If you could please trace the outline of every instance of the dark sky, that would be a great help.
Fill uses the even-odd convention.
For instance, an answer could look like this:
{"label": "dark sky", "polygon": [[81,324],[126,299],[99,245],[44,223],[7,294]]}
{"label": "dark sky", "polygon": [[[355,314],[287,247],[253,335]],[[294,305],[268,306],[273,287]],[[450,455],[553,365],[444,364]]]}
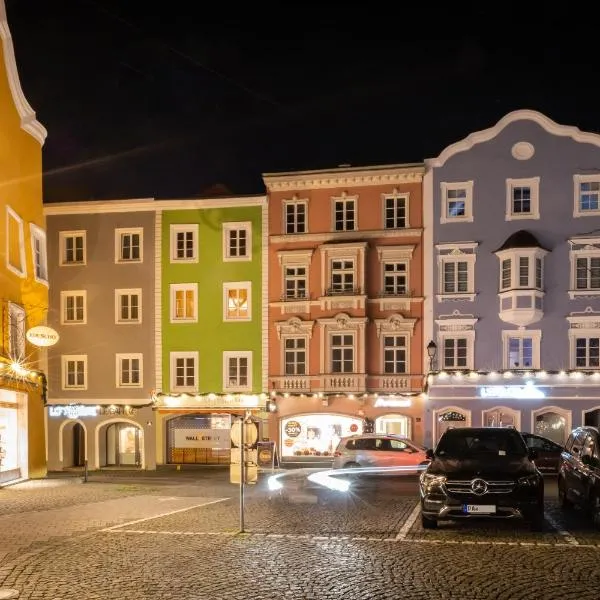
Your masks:
{"label": "dark sky", "polygon": [[571,10],[527,9],[528,3],[385,3],[318,3],[242,4],[172,0],[161,3],[133,0],[5,0],[24,93],[50,133],[44,148],[45,201],[147,197],[199,196],[216,183],[225,184],[235,194],[261,193],[263,172],[403,162],[416,162],[439,154],[448,145],[474,131],[491,126],[506,113],[519,107],[539,110],[558,122],[593,131],[600,131],[600,104],[596,90],[600,50],[593,24],[587,25],[586,11]]}

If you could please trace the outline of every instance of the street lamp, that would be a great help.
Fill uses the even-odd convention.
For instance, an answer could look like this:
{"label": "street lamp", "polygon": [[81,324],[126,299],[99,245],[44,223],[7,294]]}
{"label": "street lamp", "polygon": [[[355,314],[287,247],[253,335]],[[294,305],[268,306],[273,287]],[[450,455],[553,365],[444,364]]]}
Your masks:
{"label": "street lamp", "polygon": [[433,340],[428,343],[427,348],[427,352],[429,359],[429,371],[433,371],[433,366],[435,357],[437,353],[437,346]]}

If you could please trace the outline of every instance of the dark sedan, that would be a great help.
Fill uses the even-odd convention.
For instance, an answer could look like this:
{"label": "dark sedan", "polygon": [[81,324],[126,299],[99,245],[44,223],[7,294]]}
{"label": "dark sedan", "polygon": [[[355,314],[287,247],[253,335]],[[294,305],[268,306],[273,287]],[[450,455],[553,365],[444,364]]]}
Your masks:
{"label": "dark sedan", "polygon": [[521,433],[528,447],[537,451],[537,457],[535,463],[538,469],[543,472],[557,472],[559,464],[560,457],[563,450],[563,446],[545,437],[536,434],[526,433]]}

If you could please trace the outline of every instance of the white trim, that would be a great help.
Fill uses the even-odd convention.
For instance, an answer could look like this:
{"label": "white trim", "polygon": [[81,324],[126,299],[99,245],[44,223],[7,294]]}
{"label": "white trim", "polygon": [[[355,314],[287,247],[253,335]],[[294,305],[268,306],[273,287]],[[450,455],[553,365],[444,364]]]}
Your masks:
{"label": "white trim", "polygon": [[[473,209],[473,190],[474,182],[472,180],[460,182],[440,182],[441,202],[440,224],[456,223],[473,222],[474,218]],[[462,190],[465,190],[465,216],[450,217],[448,213],[448,191]]]}
{"label": "white trim", "polygon": [[[541,364],[541,346],[542,330],[520,330],[502,330],[503,358],[503,369],[539,369]],[[524,366],[516,366],[508,364],[508,356],[509,348],[508,344],[510,338],[532,338],[532,365]]]}
{"label": "white trim", "polygon": [[[127,289],[123,288],[119,288],[115,290],[115,324],[120,325],[138,325],[142,323],[142,288],[131,288]],[[133,296],[138,295],[138,319],[136,320],[131,319],[122,321],[120,313],[120,300],[122,296]]]}
{"label": "white trim", "polygon": [[569,347],[570,369],[596,370],[600,367],[576,367],[576,338],[582,338],[586,339],[593,338],[600,338],[600,314],[596,313],[590,313],[589,315],[573,314],[566,317],[569,324],[568,336],[569,342]]}
{"label": "white trim", "polygon": [[[355,232],[359,230],[358,215],[358,195],[349,195],[345,192],[342,192],[342,194],[338,196],[331,196],[331,232]],[[340,230],[336,229],[336,210],[335,208],[336,202],[344,202],[344,228]],[[353,228],[350,229],[346,228],[347,218],[346,220],[347,205],[352,201],[354,209]]]}
{"label": "white trim", "polygon": [[331,364],[331,357],[330,334],[335,333],[349,333],[354,335],[354,373],[365,373],[365,331],[368,318],[364,317],[351,317],[345,313],[339,313],[332,317],[316,319],[320,329],[320,341],[319,345],[320,353],[320,373],[330,373],[330,369],[326,366]]}
{"label": "white trim", "polygon": [[[475,325],[479,319],[475,317],[456,316],[449,318],[439,318],[434,321],[437,327],[436,339],[437,351],[436,362],[441,367],[437,370],[474,370]],[[467,355],[466,360],[467,364],[463,367],[446,367],[444,364],[444,340],[447,338],[457,339],[464,338],[467,340]]]}
{"label": "white trim", "polygon": [[[143,263],[144,258],[143,254],[144,244],[144,227],[127,227],[125,228],[115,228],[115,264],[136,264]],[[139,259],[124,259],[122,256],[122,236],[139,234]]]}
{"label": "white trim", "polygon": [[[539,196],[539,189],[540,177],[535,177],[531,178],[506,178],[506,208],[505,221],[540,219]],[[514,206],[513,201],[513,189],[516,187],[530,188],[530,213],[513,213]]]}
{"label": "white trim", "polygon": [[[437,253],[438,284],[436,298],[438,302],[446,300],[454,300],[458,299],[463,300],[474,301],[476,296],[475,287],[475,270],[476,254],[474,250],[477,244],[471,242],[464,244],[460,242],[436,245]],[[444,288],[444,267],[446,263],[453,263],[457,264],[465,261],[467,265],[467,292],[461,292],[457,290],[453,292],[446,292]],[[452,251],[446,254],[440,254],[441,250],[450,250],[452,247]],[[463,249],[471,249],[472,247],[473,251],[469,253],[463,252]],[[456,271],[456,276],[455,283],[458,284],[458,272]]]}
{"label": "white trim", "polygon": [[[61,355],[61,389],[67,391],[72,390],[76,390],[80,391],[88,389],[88,381],[89,377],[88,368],[88,356],[85,354],[80,354],[78,355]],[[82,386],[66,386],[67,378],[67,364],[70,362],[79,362],[79,361],[83,362],[83,368],[84,382]]]}
{"label": "white trim", "polygon": [[[238,282],[223,282],[223,322],[245,322],[252,321],[252,281],[240,281]],[[248,307],[247,311],[248,315],[247,317],[232,317],[229,315],[228,304],[228,292],[231,290],[247,290],[247,299]]]}
{"label": "white trim", "polygon": [[574,185],[574,197],[573,217],[576,218],[581,217],[596,216],[600,215],[600,190],[598,190],[598,196],[599,208],[594,210],[581,210],[581,189],[580,187],[582,183],[589,183],[596,182],[600,184],[600,173],[596,173],[594,174],[577,174],[573,175]]}
{"label": "white trim", "polygon": [[[45,230],[34,223],[30,223],[30,229],[31,247],[33,270],[33,274],[35,281],[48,287],[48,271],[47,248],[47,238]],[[41,246],[41,260],[40,271],[45,272],[45,277],[38,277],[38,266],[36,263],[36,253],[35,244],[37,240]]]}
{"label": "white trim", "polygon": [[[58,431],[58,459],[63,467],[64,455],[64,430],[67,425],[74,426],[76,423],[82,426],[84,433],[84,459],[88,459],[88,430],[83,420],[79,419],[65,419],[60,425]],[[49,411],[45,411],[46,416]]]}
{"label": "white trim", "polygon": [[[389,231],[395,231],[399,229],[410,229],[410,192],[401,192],[395,187],[391,193],[381,193],[382,201],[382,229]],[[386,227],[386,204],[387,200],[399,200],[404,199],[405,223],[404,227],[392,227],[390,228]]]}
{"label": "white trim", "polygon": [[[74,230],[70,231],[59,231],[59,249],[60,253],[59,258],[59,265],[68,267],[85,266],[87,263],[87,230]],[[81,262],[76,261],[66,262],[66,250],[65,243],[67,238],[77,238],[81,237],[83,241],[82,250],[83,257]]]}
{"label": "white trim", "polygon": [[[412,373],[411,366],[411,359],[412,337],[416,320],[411,318],[412,324],[399,329],[394,329],[393,324],[390,328],[388,320],[384,319],[380,320],[388,323],[379,323],[377,329],[379,340],[379,349],[380,355],[379,368],[379,372],[385,376],[408,375]],[[385,371],[385,337],[402,336],[405,340],[404,351],[405,349],[405,367],[403,372],[393,373],[389,373]],[[397,345],[393,348],[399,348]]]}
{"label": "white trim", "polygon": [[36,118],[36,113],[30,105],[24,95],[19,78],[15,55],[10,29],[8,25],[4,0],[0,0],[0,36],[2,41],[4,60],[8,82],[13,102],[19,116],[21,129],[30,134],[42,147],[47,136],[47,132],[45,128]]}
{"label": "white trim", "polygon": [[[87,290],[62,290],[60,293],[60,323],[65,326],[78,325],[83,325],[87,324]],[[83,316],[82,320],[66,320],[66,302],[68,297],[79,297],[83,298]]]}
{"label": "white trim", "polygon": [[[142,388],[144,379],[143,357],[143,353],[115,353],[116,367],[116,388]],[[121,361],[124,359],[139,359],[139,382],[135,384],[124,384],[122,381],[122,365]]]}
{"label": "white trim", "polygon": [[[275,324],[279,341],[280,371],[283,377],[288,377],[292,378],[299,377],[310,377],[310,343],[314,321],[303,322],[293,316],[292,318],[285,322],[276,322]],[[305,374],[288,374],[286,370],[286,349],[285,344],[288,339],[303,339],[305,343],[304,351],[305,355]]]}
{"label": "white trim", "polygon": [[261,349],[261,383],[263,391],[267,391],[269,387],[268,383],[269,379],[269,207],[266,201],[261,205],[261,292],[262,296],[261,307],[262,334]]}
{"label": "white trim", "polygon": [[[169,389],[175,392],[196,392],[198,388],[199,374],[199,353],[196,351],[172,351],[170,354],[170,374]],[[194,361],[194,382],[193,386],[181,386],[179,387],[175,385],[176,380],[175,373],[176,369],[175,364],[177,359],[180,358],[186,359],[191,357]]]}
{"label": "white trim", "polygon": [[[357,238],[357,231],[338,231],[336,232],[331,232],[300,234],[274,235],[270,236],[271,243],[301,243],[305,244],[310,242],[321,243],[352,242]],[[420,237],[423,231],[423,228],[413,228],[409,229],[383,230],[360,230],[360,239],[396,239],[400,237]]]}
{"label": "white trim", "polygon": [[95,469],[100,469],[100,443],[99,439],[101,430],[106,427],[114,423],[129,423],[138,429],[139,450],[140,462],[139,469],[143,471],[146,467],[146,458],[144,429],[140,423],[124,416],[120,416],[102,421],[99,422],[94,429]]}
{"label": "white trim", "polygon": [[[222,358],[222,362],[223,378],[222,383],[224,392],[250,392],[253,388],[253,351],[223,351]],[[240,386],[236,385],[232,386],[229,385],[229,366],[228,362],[230,358],[246,358],[248,361],[248,382],[246,386]]]}
{"label": "white trim", "polygon": [[163,292],[162,287],[162,234],[163,216],[162,211],[158,210],[155,214],[154,239],[154,336],[155,358],[154,380],[155,389],[161,390],[163,386],[163,359],[162,354],[163,350],[162,331],[162,296]]}
{"label": "white trim", "polygon": [[319,248],[321,255],[321,291],[320,296],[325,297],[331,286],[331,264],[333,260],[349,260],[353,261],[354,284],[353,289],[360,289],[364,294],[365,286],[365,262],[364,258],[368,244],[367,242],[351,242],[353,243],[333,244],[322,244]]}
{"label": "white trim", "polygon": [[[170,264],[183,264],[198,263],[199,259],[199,227],[197,223],[175,223],[170,225]],[[177,250],[177,233],[189,233],[191,232],[193,236],[193,254],[191,258],[186,257],[178,258],[176,254]]]}
{"label": "white trim", "polygon": [[[252,248],[253,244],[252,229],[252,224],[249,220],[244,222],[226,222],[222,223],[223,262],[244,262],[252,260]],[[246,231],[246,254],[242,256],[229,256],[229,236],[232,231]]]}
{"label": "white trim", "polygon": [[[306,235],[309,231],[309,223],[308,219],[309,209],[309,198],[300,198],[294,194],[290,199],[282,198],[282,235]],[[287,207],[290,205],[300,205],[304,205],[305,211],[305,215],[304,232],[287,233]],[[294,225],[297,226],[297,221]]]}
{"label": "white trim", "polygon": [[428,364],[427,344],[434,339],[434,312],[433,308],[434,280],[434,243],[433,228],[434,220],[433,213],[434,205],[433,182],[433,169],[427,169],[423,181],[423,224],[422,247],[423,275],[423,294],[424,298],[422,327],[423,331],[421,356],[422,360],[421,366],[424,373]]}
{"label": "white trim", "polygon": [[600,147],[600,135],[588,132],[583,132],[575,126],[560,125],[539,112],[527,109],[522,109],[508,113],[497,122],[493,127],[469,134],[466,138],[445,148],[439,156],[425,161],[426,165],[432,167],[442,167],[446,161],[456,154],[470,150],[473,146],[490,140],[497,136],[502,130],[512,123],[521,120],[528,120],[536,123],[550,134],[563,137],[569,137],[579,143],[588,143]]}
{"label": "white trim", "polygon": [[[24,222],[17,212],[7,205],[6,206],[6,266],[8,270],[22,278],[26,277],[27,273],[24,234]],[[12,219],[18,228],[18,247],[20,266],[13,265],[10,261],[11,239],[11,229],[10,225]]]}
{"label": "white trim", "polygon": [[[198,284],[194,282],[192,283],[175,283],[169,285],[169,296],[170,300],[169,315],[171,324],[188,323],[198,323]],[[193,315],[181,317],[177,317],[176,312],[176,296],[177,292],[188,292],[191,291],[193,295]]]}
{"label": "white trim", "polygon": [[[26,311],[24,307],[14,302],[8,302],[8,348],[11,359],[18,361],[24,360],[26,354]],[[17,340],[18,348],[13,348],[13,337],[12,332],[14,323],[17,330]]]}
{"label": "white trim", "polygon": [[[573,428],[572,425],[572,411],[564,408],[552,405],[553,406],[544,406],[531,411],[531,428],[530,433],[535,434],[535,421],[537,416],[547,413],[553,412],[565,417],[566,422],[565,427],[565,438],[563,441],[564,444]],[[582,423],[584,422],[582,418]]]}
{"label": "white trim", "polygon": [[[580,289],[576,288],[577,271],[576,264],[578,258],[600,258],[600,237],[592,238],[572,238],[568,241],[571,242],[569,254],[570,266],[570,289],[568,290],[569,298],[573,299],[579,296],[596,296],[600,295],[600,288],[584,288]],[[573,244],[584,247],[576,249],[573,248]]]}

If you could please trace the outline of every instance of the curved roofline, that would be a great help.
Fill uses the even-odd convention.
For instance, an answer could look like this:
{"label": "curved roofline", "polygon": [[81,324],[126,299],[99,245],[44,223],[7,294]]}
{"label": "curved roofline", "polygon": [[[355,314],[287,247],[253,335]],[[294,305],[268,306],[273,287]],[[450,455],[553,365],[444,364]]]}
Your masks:
{"label": "curved roofline", "polygon": [[36,113],[28,102],[24,94],[20,83],[12,39],[8,24],[4,0],[0,0],[0,37],[2,41],[4,60],[9,85],[14,105],[20,117],[21,128],[32,136],[42,145],[43,145],[47,136],[47,131],[43,125],[36,119]]}
{"label": "curved roofline", "polygon": [[521,120],[529,120],[535,122],[548,132],[558,136],[569,137],[578,142],[591,144],[600,147],[600,135],[594,133],[581,131],[578,127],[562,125],[557,123],[538,111],[527,109],[521,109],[510,112],[500,119],[494,126],[487,129],[471,133],[465,138],[445,148],[437,158],[432,158],[425,161],[426,165],[430,167],[440,167],[455,154],[469,150],[475,145],[489,140],[495,137],[506,127],[513,122]]}

